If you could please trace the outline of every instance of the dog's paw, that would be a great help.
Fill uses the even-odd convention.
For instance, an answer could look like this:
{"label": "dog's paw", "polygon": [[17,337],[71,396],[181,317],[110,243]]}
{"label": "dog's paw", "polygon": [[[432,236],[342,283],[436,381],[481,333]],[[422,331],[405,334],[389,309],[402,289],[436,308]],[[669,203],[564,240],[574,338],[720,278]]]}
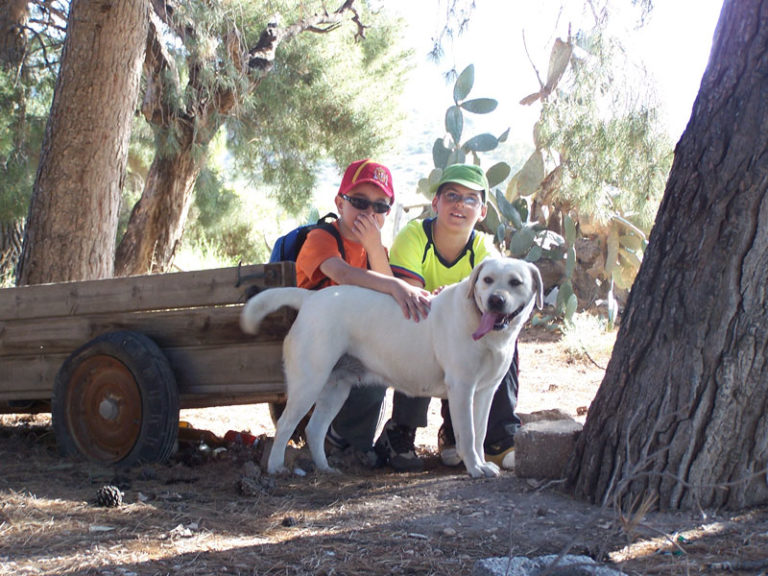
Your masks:
{"label": "dog's paw", "polygon": [[288,475],[292,472],[284,465],[280,465],[278,466],[269,466],[267,470],[269,475],[276,475],[283,476]]}
{"label": "dog's paw", "polygon": [[482,462],[475,466],[467,466],[467,471],[472,478],[494,478],[500,476],[500,470],[498,466],[491,462]]}
{"label": "dog's paw", "polygon": [[489,462],[485,462],[481,467],[484,477],[489,478],[494,478],[500,476],[500,468],[495,463]]}

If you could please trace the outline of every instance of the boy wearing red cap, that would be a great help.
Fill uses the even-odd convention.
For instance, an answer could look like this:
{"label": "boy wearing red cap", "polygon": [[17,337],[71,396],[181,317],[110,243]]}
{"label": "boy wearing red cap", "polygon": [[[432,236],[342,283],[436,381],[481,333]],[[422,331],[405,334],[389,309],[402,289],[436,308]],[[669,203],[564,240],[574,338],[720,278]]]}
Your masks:
{"label": "boy wearing red cap", "polygon": [[[339,218],[334,224],[343,242],[344,254],[340,253],[337,240],[327,231],[317,227],[308,234],[296,260],[297,286],[323,288],[330,285],[352,284],[390,294],[400,305],[405,317],[417,321],[428,314],[429,292],[394,276],[389,265],[388,253],[381,240],[381,228],[395,198],[391,173],[387,167],[371,160],[367,159],[354,162],[347,167],[335,200]],[[386,387],[365,386],[353,388],[347,401],[329,430],[328,441],[340,449],[350,445],[364,455],[370,465],[376,464],[372,445]]]}

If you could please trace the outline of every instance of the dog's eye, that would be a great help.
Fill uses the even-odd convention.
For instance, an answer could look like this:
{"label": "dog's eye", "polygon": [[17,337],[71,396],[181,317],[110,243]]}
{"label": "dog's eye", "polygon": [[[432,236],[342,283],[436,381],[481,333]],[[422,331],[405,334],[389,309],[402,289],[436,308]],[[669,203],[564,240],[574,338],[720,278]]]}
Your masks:
{"label": "dog's eye", "polygon": [[509,281],[510,286],[512,287],[516,287],[522,285],[522,281],[518,278],[511,278]]}
{"label": "dog's eye", "polygon": [[489,276],[486,276],[482,279],[485,284],[489,285],[493,283],[494,281],[493,277]]}

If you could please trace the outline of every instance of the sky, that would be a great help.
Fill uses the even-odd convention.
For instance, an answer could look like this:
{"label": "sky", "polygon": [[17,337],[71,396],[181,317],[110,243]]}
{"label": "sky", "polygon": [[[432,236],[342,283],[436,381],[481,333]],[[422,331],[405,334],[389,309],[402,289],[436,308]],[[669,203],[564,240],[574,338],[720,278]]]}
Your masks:
{"label": "sky", "polygon": [[[397,203],[408,206],[428,201],[417,192],[419,179],[428,176],[433,167],[431,150],[434,140],[444,134],[444,113],[452,103],[453,82],[446,82],[444,74],[453,67],[459,72],[472,63],[475,68],[475,83],[470,97],[489,97],[500,101],[497,109],[489,115],[469,117],[464,136],[489,131],[498,137],[505,128],[510,127],[509,143],[518,142],[532,148],[533,125],[539,116],[539,105],[524,106],[519,103],[522,98],[538,90],[539,84],[532,62],[545,79],[551,49],[556,38],[567,38],[569,23],[585,22],[584,0],[477,0],[468,29],[451,44],[446,42],[443,59],[437,63],[428,58],[433,39],[443,26],[445,0],[379,0],[382,8],[404,17],[403,37],[414,51],[415,68],[411,73],[401,101],[407,116],[399,146],[374,158],[389,167],[392,173]],[[713,36],[723,0],[654,0],[655,7],[643,27],[637,27],[637,11],[631,12],[631,0],[614,0],[615,10],[610,20],[629,52],[639,55],[655,81],[663,118],[672,142],[677,142],[688,121],[710,53]],[[330,166],[324,170],[314,194],[313,204],[320,214],[336,210],[333,202],[342,174]],[[413,210],[398,217],[394,209],[386,220],[383,238],[388,244],[406,220],[419,214]],[[485,168],[502,159],[512,164],[515,160],[484,154]]]}
{"label": "sky", "polygon": [[[468,29],[451,44],[447,43],[444,58],[436,64],[427,58],[434,37],[443,23],[439,10],[446,3],[435,0],[384,0],[383,5],[406,19],[404,34],[414,49],[416,64],[405,91],[403,103],[409,114],[404,141],[413,141],[426,130],[431,138],[428,144],[443,133],[445,109],[452,104],[452,84],[445,81],[443,73],[454,66],[459,71],[471,63],[475,66],[475,84],[471,97],[492,97],[499,101],[498,109],[487,116],[489,129],[497,136],[506,125],[511,128],[510,139],[530,143],[533,124],[540,114],[537,105],[525,106],[518,103],[525,96],[538,90],[539,84],[531,62],[536,65],[541,76],[545,78],[550,51],[556,37],[567,38],[568,23],[584,21],[583,0],[477,0]],[[640,57],[656,82],[657,93],[662,105],[662,115],[673,143],[678,140],[688,121],[709,56],[714,31],[723,0],[658,0],[645,26],[638,28],[636,18],[621,14],[631,5],[630,0],[615,0],[616,12],[611,20],[628,50]],[[397,188],[407,197],[414,190],[419,177],[427,174],[432,167],[431,154],[422,154],[407,158],[399,154],[380,159],[391,167]],[[468,128],[464,134],[474,134],[487,129],[479,122],[480,129]]]}
{"label": "sky", "polygon": [[[521,98],[537,89],[538,81],[526,54],[528,52],[541,74],[545,74],[550,51],[555,37],[566,38],[569,23],[584,21],[583,0],[476,0],[477,6],[472,13],[468,30],[457,39],[453,49],[446,43],[446,54],[440,63],[434,64],[425,57],[433,38],[442,24],[437,0],[386,0],[386,6],[405,17],[409,31],[406,36],[414,49],[417,63],[406,97],[416,102],[441,100],[450,103],[450,91],[441,77],[442,72],[454,65],[460,70],[470,63],[475,64],[476,92],[483,90],[500,101],[499,111],[514,117],[526,108],[518,104]],[[611,20],[628,50],[642,59],[656,80],[660,97],[667,109],[670,132],[679,137],[687,121],[708,59],[715,27],[723,0],[657,0],[646,25],[637,29],[633,12],[621,9],[631,5],[629,0],[614,0],[616,7]],[[564,3],[568,8],[559,8]]]}

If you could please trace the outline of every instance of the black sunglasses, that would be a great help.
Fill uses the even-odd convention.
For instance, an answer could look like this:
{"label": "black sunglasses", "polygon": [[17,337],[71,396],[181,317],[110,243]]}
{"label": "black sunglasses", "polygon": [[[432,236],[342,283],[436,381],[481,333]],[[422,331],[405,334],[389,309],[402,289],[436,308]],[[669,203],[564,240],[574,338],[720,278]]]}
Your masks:
{"label": "black sunglasses", "polygon": [[372,201],[365,198],[357,197],[353,197],[346,194],[340,194],[341,197],[346,200],[357,210],[364,211],[371,207],[372,207],[374,212],[378,214],[382,214],[387,213],[390,209],[390,205],[384,202]]}

